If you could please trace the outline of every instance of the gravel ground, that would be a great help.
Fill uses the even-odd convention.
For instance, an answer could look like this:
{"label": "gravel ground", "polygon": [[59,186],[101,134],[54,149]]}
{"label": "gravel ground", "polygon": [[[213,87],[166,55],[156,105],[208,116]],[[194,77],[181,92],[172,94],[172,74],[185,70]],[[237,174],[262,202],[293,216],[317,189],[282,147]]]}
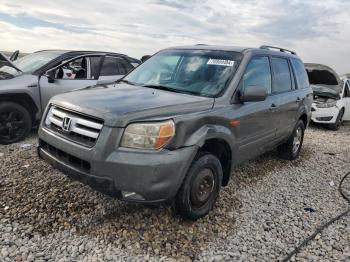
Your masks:
{"label": "gravel ground", "polygon": [[[123,203],[96,192],[88,187],[67,178],[37,158],[35,148],[36,138],[35,134],[24,142],[8,146],[0,146],[0,261],[81,261],[158,260],[252,261],[277,261],[282,259],[299,243],[323,223],[348,208],[347,203],[340,197],[337,187],[343,175],[350,170],[350,124],[346,124],[338,133],[314,126],[308,129],[300,159],[292,162],[281,160],[272,152],[237,168],[229,186],[222,191],[216,207],[207,217],[195,222],[186,222],[177,217],[173,217],[169,208],[165,206],[147,207],[140,205]],[[348,215],[329,227],[298,254],[292,261],[350,261],[350,216]],[[350,178],[343,184],[350,195]]]}

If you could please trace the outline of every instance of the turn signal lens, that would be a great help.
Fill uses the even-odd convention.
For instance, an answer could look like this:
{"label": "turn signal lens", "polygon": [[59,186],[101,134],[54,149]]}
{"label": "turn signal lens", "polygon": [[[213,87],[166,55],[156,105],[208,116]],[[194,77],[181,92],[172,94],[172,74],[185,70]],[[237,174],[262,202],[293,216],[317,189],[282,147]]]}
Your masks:
{"label": "turn signal lens", "polygon": [[144,149],[148,149],[157,150],[162,148],[174,137],[175,133],[175,125],[173,121],[169,119],[169,121],[149,123],[137,123],[131,124],[126,128],[122,138],[121,145],[122,147],[131,148]]}

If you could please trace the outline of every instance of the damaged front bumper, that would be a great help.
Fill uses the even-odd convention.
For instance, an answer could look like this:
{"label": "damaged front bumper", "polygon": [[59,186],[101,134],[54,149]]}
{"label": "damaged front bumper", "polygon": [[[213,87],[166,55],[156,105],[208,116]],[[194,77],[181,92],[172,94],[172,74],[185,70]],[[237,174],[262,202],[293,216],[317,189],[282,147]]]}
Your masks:
{"label": "damaged front bumper", "polygon": [[104,135],[96,144],[93,148],[87,148],[62,138],[52,133],[44,128],[39,128],[39,141],[38,152],[39,156],[56,168],[72,178],[80,181],[101,192],[126,201],[145,203],[155,203],[169,201],[173,199],[178,191],[196,152],[198,148],[194,146],[173,150],[162,150],[155,152],[148,152],[137,150],[122,149],[111,145],[112,141],[115,146],[115,140],[120,130],[104,127],[103,131]]}
{"label": "damaged front bumper", "polygon": [[316,123],[333,124],[335,123],[340,110],[339,109],[337,106],[326,108],[318,108],[314,102],[312,105],[312,115],[311,120]]}

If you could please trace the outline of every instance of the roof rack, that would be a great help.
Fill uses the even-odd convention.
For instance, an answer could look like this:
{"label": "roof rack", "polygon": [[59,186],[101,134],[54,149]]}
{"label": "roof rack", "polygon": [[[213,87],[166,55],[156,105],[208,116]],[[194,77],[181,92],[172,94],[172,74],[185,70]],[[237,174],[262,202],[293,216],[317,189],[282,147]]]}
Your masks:
{"label": "roof rack", "polygon": [[294,55],[296,55],[296,52],[294,51],[289,50],[284,48],[272,46],[264,45],[259,47],[261,48],[259,49],[269,49],[267,50],[272,49],[276,49],[280,51],[281,52],[288,52]]}

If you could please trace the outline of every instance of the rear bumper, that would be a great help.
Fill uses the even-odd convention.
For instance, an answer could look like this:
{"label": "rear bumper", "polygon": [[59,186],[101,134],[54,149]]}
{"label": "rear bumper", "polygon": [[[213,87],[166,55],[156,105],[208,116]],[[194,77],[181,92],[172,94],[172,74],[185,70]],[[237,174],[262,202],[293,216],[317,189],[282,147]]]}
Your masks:
{"label": "rear bumper", "polygon": [[99,141],[93,148],[84,148],[72,142],[65,140],[42,128],[39,128],[39,143],[38,152],[39,156],[56,168],[60,170],[65,174],[88,185],[101,192],[126,201],[149,203],[154,203],[166,201],[173,199],[181,185],[187,171],[198,149],[197,147],[188,147],[172,151],[166,150],[162,150],[158,152],[151,152],[114,148],[110,153],[102,150],[104,147],[100,145]]}
{"label": "rear bumper", "polygon": [[312,108],[312,115],[311,120],[316,123],[320,123],[331,124],[335,123],[338,115],[339,114],[339,110],[337,107],[325,108],[320,108],[316,107],[313,103]]}

